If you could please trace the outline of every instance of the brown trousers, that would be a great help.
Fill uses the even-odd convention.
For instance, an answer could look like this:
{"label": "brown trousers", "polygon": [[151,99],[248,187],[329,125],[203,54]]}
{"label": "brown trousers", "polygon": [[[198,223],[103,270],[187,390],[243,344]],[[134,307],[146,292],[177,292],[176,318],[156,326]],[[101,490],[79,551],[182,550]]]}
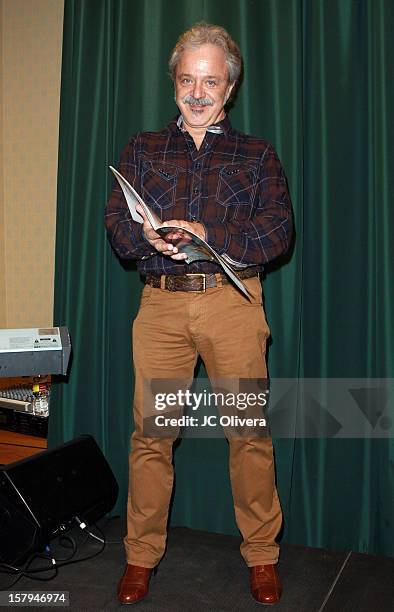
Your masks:
{"label": "brown trousers", "polygon": [[[135,429],[131,439],[130,470],[127,519],[128,533],[124,540],[128,563],[150,568],[156,566],[164,554],[168,513],[173,484],[172,447],[174,438],[148,438],[143,435],[143,406],[144,380],[156,378],[183,379],[191,380],[198,355],[202,358],[210,379],[239,378],[264,378],[266,374],[265,347],[269,332],[262,304],[260,280],[256,277],[244,281],[253,296],[252,304],[230,284],[208,289],[206,293],[174,292],[145,286],[139,311],[133,325],[133,348],[135,375],[134,415]],[[229,438],[229,468],[236,520],[243,539],[240,549],[247,566],[277,563],[280,546],[274,541],[281,527],[282,515],[276,488],[272,442],[270,438]]]}

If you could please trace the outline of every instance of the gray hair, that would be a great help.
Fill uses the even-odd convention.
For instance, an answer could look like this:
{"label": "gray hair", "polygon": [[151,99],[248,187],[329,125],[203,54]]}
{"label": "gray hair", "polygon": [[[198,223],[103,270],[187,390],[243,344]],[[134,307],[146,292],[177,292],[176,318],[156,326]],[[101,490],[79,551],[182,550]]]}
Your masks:
{"label": "gray hair", "polygon": [[222,48],[225,54],[230,83],[236,83],[240,77],[242,66],[242,57],[238,46],[228,33],[223,27],[202,22],[195,24],[188,30],[181,34],[171,54],[169,61],[169,68],[171,77],[174,82],[176,67],[182,52],[187,48],[195,48],[208,43],[216,45]]}

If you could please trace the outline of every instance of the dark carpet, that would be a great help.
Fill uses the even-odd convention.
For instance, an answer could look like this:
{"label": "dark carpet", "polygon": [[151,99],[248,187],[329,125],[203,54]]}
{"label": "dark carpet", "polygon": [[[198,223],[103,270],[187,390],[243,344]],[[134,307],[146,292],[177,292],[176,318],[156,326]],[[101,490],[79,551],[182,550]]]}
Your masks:
{"label": "dark carpet", "polygon": [[[167,550],[156,575],[152,579],[148,597],[131,608],[149,612],[170,611],[244,611],[265,609],[250,597],[248,581],[248,571],[239,553],[240,538],[182,528],[171,528],[169,534]],[[284,589],[281,602],[273,608],[278,612],[376,612],[392,612],[394,608],[394,559],[354,553],[329,551],[292,545],[282,545],[279,569]],[[118,604],[116,598],[116,585],[124,567],[124,557],[122,539],[124,528],[123,522],[120,518],[100,523],[108,542],[103,552],[92,559],[60,568],[57,577],[49,582],[39,582],[23,577],[11,590],[70,591],[70,610],[112,610],[129,609]],[[101,543],[89,537],[83,544],[83,534],[79,531],[76,536],[80,543],[76,558],[92,554],[100,549]],[[67,557],[68,551],[54,543],[52,552],[56,558]],[[63,608],[32,606],[29,610],[58,610]],[[1,588],[9,584],[10,578],[1,574]],[[38,560],[34,562],[42,567],[43,560]]]}

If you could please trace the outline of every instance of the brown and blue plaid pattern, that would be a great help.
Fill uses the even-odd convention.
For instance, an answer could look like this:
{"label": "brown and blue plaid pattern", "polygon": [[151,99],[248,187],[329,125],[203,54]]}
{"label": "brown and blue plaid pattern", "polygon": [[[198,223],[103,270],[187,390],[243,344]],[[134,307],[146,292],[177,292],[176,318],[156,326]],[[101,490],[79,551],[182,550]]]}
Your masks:
{"label": "brown and blue plaid pattern", "polygon": [[[265,141],[233,130],[227,117],[217,125],[222,128],[222,133],[207,132],[199,151],[190,135],[179,128],[175,118],[163,131],[139,133],[128,142],[121,155],[119,170],[163,221],[182,219],[202,222],[206,228],[207,242],[237,268],[253,265],[263,265],[288,250],[292,229],[292,214],[285,176],[280,162],[272,146]],[[139,259],[138,268],[142,274],[184,274],[188,272],[218,272],[217,263],[195,262],[189,265],[158,254],[149,256],[153,249],[142,234],[142,226],[132,220],[122,193],[116,181],[105,211],[105,220],[110,242],[120,258]]]}

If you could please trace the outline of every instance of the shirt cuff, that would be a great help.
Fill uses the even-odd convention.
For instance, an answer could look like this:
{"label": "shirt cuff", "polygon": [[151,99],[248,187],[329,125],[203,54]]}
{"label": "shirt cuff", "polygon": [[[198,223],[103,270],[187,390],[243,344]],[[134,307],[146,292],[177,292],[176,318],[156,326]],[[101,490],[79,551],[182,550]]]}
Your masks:
{"label": "shirt cuff", "polygon": [[143,230],[143,224],[133,224],[133,250],[136,254],[137,258],[145,258],[157,253],[154,248],[148,241],[144,235]]}

